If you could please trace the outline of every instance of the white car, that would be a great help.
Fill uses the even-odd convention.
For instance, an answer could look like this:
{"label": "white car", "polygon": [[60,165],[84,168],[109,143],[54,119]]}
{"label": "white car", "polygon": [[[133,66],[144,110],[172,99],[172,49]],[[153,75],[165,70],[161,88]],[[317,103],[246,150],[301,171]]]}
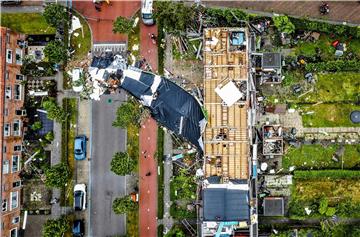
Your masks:
{"label": "white car", "polygon": [[86,209],[86,204],[87,206],[86,199],[86,185],[84,184],[76,184],[74,187],[74,207],[75,211],[81,211]]}
{"label": "white car", "polygon": [[73,85],[72,87],[75,92],[81,92],[83,90],[83,86],[79,81],[82,75],[83,71],[83,69],[81,68],[74,68],[72,71],[72,85]]}

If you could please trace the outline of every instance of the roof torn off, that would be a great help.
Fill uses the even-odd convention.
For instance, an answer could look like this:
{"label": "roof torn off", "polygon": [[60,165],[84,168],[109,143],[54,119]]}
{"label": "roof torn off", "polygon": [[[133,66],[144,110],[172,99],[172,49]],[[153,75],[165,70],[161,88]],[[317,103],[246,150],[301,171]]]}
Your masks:
{"label": "roof torn off", "polygon": [[140,101],[145,106],[149,108],[153,118],[157,120],[161,124],[172,131],[176,134],[195,145],[199,151],[203,151],[202,131],[203,132],[207,122],[202,110],[201,105],[198,100],[183,89],[174,83],[165,78],[130,66],[128,69],[124,70],[121,82],[121,87],[130,93]]}

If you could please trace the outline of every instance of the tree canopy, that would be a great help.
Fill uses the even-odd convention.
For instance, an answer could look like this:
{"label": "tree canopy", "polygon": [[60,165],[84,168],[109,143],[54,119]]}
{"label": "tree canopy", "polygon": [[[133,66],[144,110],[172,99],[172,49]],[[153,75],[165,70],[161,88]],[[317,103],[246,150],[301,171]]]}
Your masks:
{"label": "tree canopy", "polygon": [[114,212],[117,214],[123,214],[135,209],[137,206],[137,204],[130,198],[132,197],[128,195],[128,196],[121,197],[114,199],[112,207]]}
{"label": "tree canopy", "polygon": [[59,106],[58,106],[54,100],[50,100],[50,99],[42,102],[42,106],[47,112],[47,117],[52,120],[54,120],[61,123],[62,122],[66,119],[66,115],[64,110]]}
{"label": "tree canopy", "polygon": [[186,30],[187,26],[190,25],[194,18],[195,12],[194,7],[190,7],[186,6],[182,3],[177,3],[169,1],[155,1],[156,10],[154,15],[158,22],[161,22],[164,28],[168,32],[173,33],[177,33]]}
{"label": "tree canopy", "polygon": [[67,17],[67,9],[63,6],[59,4],[48,4],[45,8],[43,15],[47,23],[52,26],[57,28],[58,27],[62,26],[63,24],[68,22]]}
{"label": "tree canopy", "polygon": [[114,155],[110,165],[111,169],[115,174],[123,176],[129,174],[134,168],[136,164],[136,160],[130,157],[129,157],[128,153],[124,152],[116,152]]}
{"label": "tree canopy", "polygon": [[138,106],[135,102],[129,101],[125,103],[124,103],[118,108],[116,113],[116,117],[112,124],[115,127],[125,128],[129,126],[131,124],[137,124],[139,123],[140,115],[140,110]]}
{"label": "tree canopy", "polygon": [[178,226],[173,226],[169,232],[164,236],[167,237],[184,237],[186,236],[183,230]]}
{"label": "tree canopy", "polygon": [[45,171],[45,177],[46,177],[45,181],[45,185],[49,187],[59,188],[64,187],[68,180],[70,175],[70,172],[68,166],[64,163],[60,163],[53,166],[52,166]]}
{"label": "tree canopy", "polygon": [[119,17],[118,16],[113,24],[113,32],[116,33],[123,33],[127,34],[131,32],[134,23],[134,19],[128,19],[124,17],[120,16]]}
{"label": "tree canopy", "polygon": [[67,60],[67,49],[61,41],[55,40],[53,41],[51,41],[46,45],[44,49],[44,53],[47,58],[49,62],[54,63],[59,63],[63,62]]}
{"label": "tree canopy", "polygon": [[295,30],[295,26],[293,24],[287,16],[274,16],[273,19],[275,27],[281,32],[289,34],[293,33]]}
{"label": "tree canopy", "polygon": [[48,219],[43,226],[42,233],[43,233],[43,237],[62,237],[65,232],[70,229],[70,223],[68,219],[64,216],[61,217],[57,219]]}

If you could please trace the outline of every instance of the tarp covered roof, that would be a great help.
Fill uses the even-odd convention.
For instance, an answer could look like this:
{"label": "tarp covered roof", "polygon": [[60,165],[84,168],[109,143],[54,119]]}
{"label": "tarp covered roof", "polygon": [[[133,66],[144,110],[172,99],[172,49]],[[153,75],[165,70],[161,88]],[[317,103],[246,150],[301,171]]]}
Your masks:
{"label": "tarp covered roof", "polygon": [[245,221],[249,220],[249,204],[248,189],[247,184],[236,184],[232,185],[222,184],[213,184],[208,187],[203,189],[204,213],[203,214],[204,221]]}
{"label": "tarp covered roof", "polygon": [[140,100],[140,102],[149,108],[153,117],[161,124],[178,135],[190,142],[197,147],[199,151],[203,151],[203,144],[201,134],[206,124],[206,120],[199,102],[190,94],[174,83],[163,77],[139,70],[140,69],[131,68],[124,71],[124,76],[121,82],[121,87]]}

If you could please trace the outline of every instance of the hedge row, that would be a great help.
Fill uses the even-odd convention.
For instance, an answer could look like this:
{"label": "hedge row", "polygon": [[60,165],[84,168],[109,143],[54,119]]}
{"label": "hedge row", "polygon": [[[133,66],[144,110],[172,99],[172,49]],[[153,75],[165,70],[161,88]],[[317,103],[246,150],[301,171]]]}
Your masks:
{"label": "hedge row", "polygon": [[305,180],[320,179],[325,179],[323,178],[330,179],[360,179],[360,171],[356,170],[308,170],[306,171],[295,171],[294,174],[294,178],[297,179]]}
{"label": "hedge row", "polygon": [[294,25],[295,25],[296,29],[318,31],[327,33],[331,34],[342,35],[354,36],[352,37],[360,38],[360,27],[353,27],[344,25],[340,25],[330,24],[325,22],[313,21],[303,18],[297,18],[289,17],[289,18]]}
{"label": "hedge row", "polygon": [[310,63],[306,64],[305,69],[308,71],[327,71],[331,72],[340,71],[360,71],[360,61],[356,60],[345,61],[343,60],[337,60],[335,61],[331,61],[316,63]]}

